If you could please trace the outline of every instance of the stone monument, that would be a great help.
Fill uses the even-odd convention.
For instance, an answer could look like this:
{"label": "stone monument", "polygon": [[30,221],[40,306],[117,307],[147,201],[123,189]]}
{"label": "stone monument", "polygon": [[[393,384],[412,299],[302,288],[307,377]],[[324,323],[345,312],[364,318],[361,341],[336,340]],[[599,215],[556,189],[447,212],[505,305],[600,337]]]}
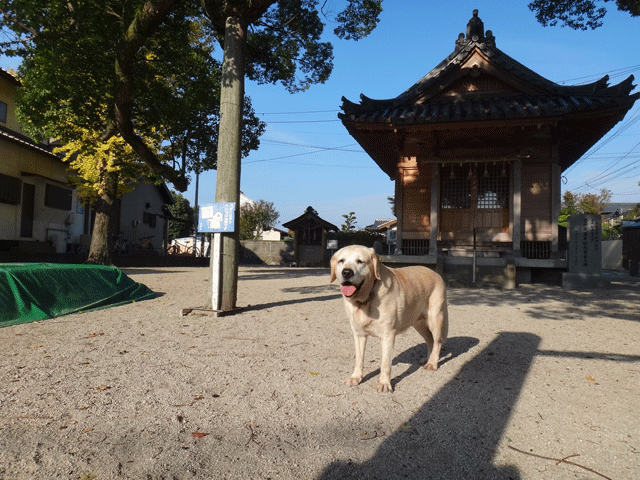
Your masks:
{"label": "stone monument", "polygon": [[563,274],[563,287],[570,289],[584,287],[600,288],[609,286],[609,281],[602,277],[602,228],[600,215],[592,214],[571,215],[568,220],[568,273]]}

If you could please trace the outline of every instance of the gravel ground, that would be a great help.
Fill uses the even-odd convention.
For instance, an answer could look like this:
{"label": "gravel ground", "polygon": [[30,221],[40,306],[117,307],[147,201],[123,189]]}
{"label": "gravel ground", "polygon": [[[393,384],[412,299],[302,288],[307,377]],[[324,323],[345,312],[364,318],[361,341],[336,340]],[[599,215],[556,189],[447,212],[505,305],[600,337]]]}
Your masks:
{"label": "gravel ground", "polygon": [[329,269],[241,267],[238,305],[248,307],[237,315],[218,318],[194,313],[180,318],[179,309],[202,305],[208,288],[208,268],[125,268],[126,274],[161,294],[154,299],[98,311],[0,329],[0,479],[335,479],[354,478],[483,479],[640,479],[640,414],[637,406],[640,381],[640,288],[620,287],[604,291],[568,292],[555,287],[523,286],[516,290],[450,288],[450,328],[439,370],[431,373],[418,366],[427,349],[416,332],[410,330],[396,340],[392,374],[394,394],[376,394],[380,342],[372,338],[366,350],[364,383],[354,388],[341,384],[353,369],[353,340],[337,286],[329,284]]}

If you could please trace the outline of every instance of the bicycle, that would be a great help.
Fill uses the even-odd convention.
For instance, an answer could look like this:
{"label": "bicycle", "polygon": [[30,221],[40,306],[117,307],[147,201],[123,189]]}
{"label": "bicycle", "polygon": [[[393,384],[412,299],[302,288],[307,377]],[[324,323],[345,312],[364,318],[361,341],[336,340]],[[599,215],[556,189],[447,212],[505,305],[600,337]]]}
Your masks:
{"label": "bicycle", "polygon": [[122,233],[121,233],[114,237],[114,253],[127,253],[133,249],[134,243],[126,239]]}
{"label": "bicycle", "polygon": [[133,244],[133,249],[136,250],[146,249],[148,250],[152,250],[156,251],[151,241],[151,239],[155,237],[155,235],[150,235],[152,236],[141,237],[138,239],[138,243]]}

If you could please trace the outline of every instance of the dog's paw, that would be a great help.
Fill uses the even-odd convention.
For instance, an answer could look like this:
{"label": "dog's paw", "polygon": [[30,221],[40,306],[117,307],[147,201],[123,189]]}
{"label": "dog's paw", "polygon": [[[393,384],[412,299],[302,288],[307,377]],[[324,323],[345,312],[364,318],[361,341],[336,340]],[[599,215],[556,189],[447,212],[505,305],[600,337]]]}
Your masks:
{"label": "dog's paw", "polygon": [[393,389],[390,383],[389,382],[385,383],[379,382],[381,383],[378,383],[376,391],[380,393],[381,392],[387,392],[392,393],[393,391]]}
{"label": "dog's paw", "polygon": [[348,377],[343,383],[349,386],[355,386],[359,385],[362,379],[361,377]]}
{"label": "dog's paw", "polygon": [[437,364],[425,363],[423,367],[426,370],[436,371],[438,368]]}

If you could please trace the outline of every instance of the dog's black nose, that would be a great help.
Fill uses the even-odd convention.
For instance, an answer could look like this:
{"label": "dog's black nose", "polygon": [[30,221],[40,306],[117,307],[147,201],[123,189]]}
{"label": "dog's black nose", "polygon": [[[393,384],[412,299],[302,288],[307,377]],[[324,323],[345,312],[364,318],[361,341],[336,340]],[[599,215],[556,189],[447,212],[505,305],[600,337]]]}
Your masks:
{"label": "dog's black nose", "polygon": [[343,269],[342,272],[342,277],[346,280],[351,278],[354,274],[353,270],[349,269]]}

